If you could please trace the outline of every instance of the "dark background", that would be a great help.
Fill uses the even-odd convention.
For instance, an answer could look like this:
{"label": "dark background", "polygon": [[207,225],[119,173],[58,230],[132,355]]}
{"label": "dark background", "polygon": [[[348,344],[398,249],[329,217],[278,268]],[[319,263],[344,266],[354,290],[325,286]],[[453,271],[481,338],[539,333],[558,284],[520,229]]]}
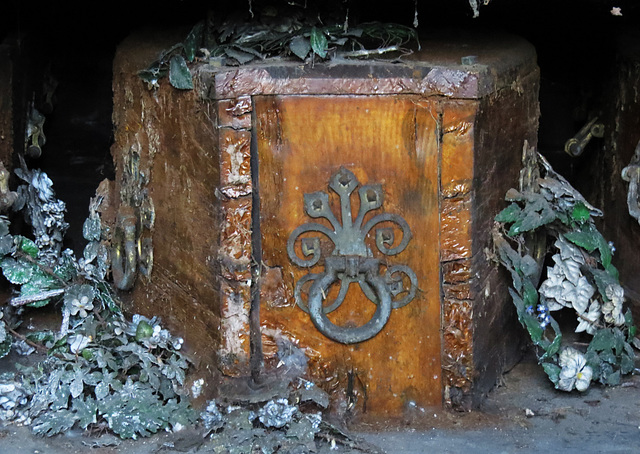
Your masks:
{"label": "dark background", "polygon": [[[225,2],[192,0],[160,2],[144,1],[116,2],[96,1],[79,3],[54,1],[29,3],[22,0],[4,0],[0,7],[0,41],[14,45],[20,76],[18,95],[24,101],[33,96],[37,107],[46,114],[45,131],[47,138],[42,157],[29,164],[47,170],[58,194],[68,204],[69,245],[78,251],[82,248],[80,231],[90,198],[101,179],[114,177],[109,148],[112,142],[111,105],[111,65],[116,46],[133,30],[145,27],[174,28],[183,26],[187,29],[210,13],[223,17],[233,12],[250,20],[250,8],[257,16],[263,6],[272,5],[282,8],[282,1]],[[555,167],[580,189],[585,183],[575,179],[582,173],[599,141],[594,141],[580,158],[571,159],[562,152],[563,144],[592,116],[599,113],[607,101],[607,88],[615,64],[616,50],[626,38],[627,31],[639,29],[640,3],[632,0],[616,1],[579,0],[566,1],[516,0],[493,0],[487,5],[480,5],[480,15],[476,19],[467,0],[417,0],[419,34],[435,33],[444,28],[487,32],[508,32],[522,36],[536,46],[541,73],[539,150],[551,160]],[[328,2],[307,0],[307,9],[316,9],[321,16],[335,15],[343,18],[348,8],[349,22],[368,21],[396,22],[409,26],[413,24],[416,7],[414,0],[378,2],[356,0]],[[47,102],[43,85],[48,79],[57,83],[51,103]],[[609,12],[613,6],[622,8],[623,17],[615,17]]]}

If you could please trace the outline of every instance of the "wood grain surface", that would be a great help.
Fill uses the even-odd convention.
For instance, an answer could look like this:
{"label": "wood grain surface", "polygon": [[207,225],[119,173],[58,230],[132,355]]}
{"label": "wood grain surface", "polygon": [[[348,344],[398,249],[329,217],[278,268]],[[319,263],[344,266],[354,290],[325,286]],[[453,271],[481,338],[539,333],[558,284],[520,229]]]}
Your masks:
{"label": "wood grain surface", "polygon": [[[292,293],[296,281],[309,272],[291,263],[287,255],[286,245],[288,237],[296,227],[311,220],[303,210],[303,194],[318,191],[329,192],[334,213],[339,213],[339,196],[328,189],[328,179],[342,166],[353,172],[362,184],[381,183],[384,191],[384,206],[368,216],[381,212],[400,214],[408,223],[413,236],[407,248],[397,256],[381,256],[383,263],[409,265],[417,275],[419,289],[414,300],[406,306],[392,311],[389,321],[380,333],[368,341],[349,346],[332,341],[317,331],[307,314],[295,305],[275,305],[270,303],[276,298],[262,291],[261,310],[265,350],[267,360],[275,351],[269,349],[274,337],[285,335],[295,340],[311,359],[310,373],[328,389],[344,393],[345,405],[366,420],[368,414],[379,417],[401,417],[408,409],[441,405],[439,235],[437,112],[433,103],[417,96],[255,96],[254,103],[259,164],[260,220],[264,266],[281,269],[282,284]],[[328,317],[336,324],[360,326],[369,320],[375,307],[353,283],[343,305]],[[322,243],[324,253],[331,253],[332,244]],[[354,214],[358,207],[354,193],[352,200]],[[311,272],[322,272],[322,261]],[[376,256],[377,251],[373,243],[368,243]],[[396,242],[401,236],[400,230],[396,229]]]}

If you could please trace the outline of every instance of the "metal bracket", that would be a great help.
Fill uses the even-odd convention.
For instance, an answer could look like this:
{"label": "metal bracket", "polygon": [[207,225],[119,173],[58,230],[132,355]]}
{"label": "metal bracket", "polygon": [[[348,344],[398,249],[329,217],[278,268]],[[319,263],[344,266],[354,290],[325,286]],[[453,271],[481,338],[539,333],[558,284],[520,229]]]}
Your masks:
{"label": "metal bracket", "polygon": [[577,134],[566,142],[564,149],[566,153],[573,157],[577,157],[581,155],[589,142],[593,137],[600,138],[604,137],[604,126],[602,123],[598,123],[598,117],[595,117],[588,122]]}
{"label": "metal bracket", "polygon": [[628,166],[623,169],[621,175],[623,179],[629,183],[629,187],[627,197],[627,201],[629,213],[634,218],[640,223],[640,200],[639,196],[640,174],[640,140],[637,145],[633,156]]}
{"label": "metal bracket", "polygon": [[138,272],[144,276],[149,277],[153,266],[153,247],[150,235],[153,229],[155,221],[155,210],[153,202],[146,188],[148,177],[140,168],[140,154],[137,147],[132,146],[128,153],[124,153],[124,170],[120,194],[121,204],[118,210],[118,217],[113,240],[112,267],[112,273],[115,286],[121,290],[130,290],[134,285]]}
{"label": "metal bracket", "polygon": [[[380,275],[380,262],[373,255],[365,240],[374,227],[384,222],[396,224],[403,234],[397,245],[393,227],[375,228],[375,244],[380,253],[391,256],[401,253],[411,240],[411,231],[406,221],[397,214],[381,213],[364,222],[366,214],[382,207],[384,195],[380,184],[362,185],[358,191],[360,203],[357,218],[353,219],[351,201],[351,195],[360,185],[354,174],[342,166],[329,180],[329,187],[340,197],[341,223],[331,211],[328,193],[320,191],[304,195],[304,210],[311,218],[325,218],[332,227],[317,223],[306,223],[296,228],[291,234],[287,243],[287,250],[290,260],[300,267],[309,268],[318,264],[322,254],[319,236],[300,238],[300,249],[304,258],[297,255],[295,246],[301,235],[310,232],[318,232],[328,238],[335,246],[330,256],[325,259],[324,272],[307,274],[296,282],[295,297],[297,305],[309,315],[316,328],[327,337],[341,343],[350,344],[368,340],[380,332],[388,321],[392,309],[403,307],[414,299],[417,286],[417,277],[411,268],[405,265],[388,266],[384,275]],[[351,283],[357,283],[369,300],[376,304],[377,308],[371,320],[362,326],[354,328],[340,327],[330,321],[327,314],[337,309],[344,302]],[[339,281],[340,289],[335,300],[323,303],[330,287]],[[306,303],[302,298],[306,282],[311,282]],[[404,288],[402,274],[409,279],[410,285],[408,289]]]}

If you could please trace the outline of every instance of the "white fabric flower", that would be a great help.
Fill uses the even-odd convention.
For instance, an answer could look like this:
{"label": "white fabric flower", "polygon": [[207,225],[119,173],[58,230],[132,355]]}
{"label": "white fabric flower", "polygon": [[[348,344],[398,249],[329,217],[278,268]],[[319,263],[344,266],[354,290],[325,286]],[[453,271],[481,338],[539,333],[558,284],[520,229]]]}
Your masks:
{"label": "white fabric flower", "polygon": [[593,336],[595,333],[597,328],[597,324],[600,318],[601,314],[601,309],[600,304],[596,301],[592,301],[589,307],[588,312],[586,312],[580,317],[577,318],[579,323],[575,331],[576,333],[585,331]]}
{"label": "white fabric flower", "polygon": [[72,353],[77,354],[83,350],[91,341],[91,337],[86,336],[78,334],[79,335],[74,335],[70,336],[68,340],[69,348]]}
{"label": "white fabric flower", "polygon": [[556,387],[564,391],[570,391],[574,388],[582,392],[589,388],[593,373],[591,367],[587,366],[585,357],[578,351],[570,347],[566,347],[560,354],[559,359],[559,364],[562,369],[559,375],[559,380]]}
{"label": "white fabric flower", "polygon": [[606,322],[619,326],[624,324],[625,318],[622,312],[622,307],[624,299],[624,290],[619,284],[609,284],[605,290],[605,294],[610,301],[605,302],[602,308],[603,315]]}
{"label": "white fabric flower", "polygon": [[[595,292],[595,288],[589,284],[588,280],[579,271],[579,266],[577,267],[578,275],[573,274],[573,265],[569,265],[557,262],[553,267],[549,267],[547,273],[547,278],[542,284],[539,291],[548,301],[548,306],[550,311],[560,310],[564,307],[572,307],[580,314],[584,313],[587,309],[590,300]],[[560,259],[560,255],[556,254],[553,260]],[[568,258],[567,263],[572,261]]]}

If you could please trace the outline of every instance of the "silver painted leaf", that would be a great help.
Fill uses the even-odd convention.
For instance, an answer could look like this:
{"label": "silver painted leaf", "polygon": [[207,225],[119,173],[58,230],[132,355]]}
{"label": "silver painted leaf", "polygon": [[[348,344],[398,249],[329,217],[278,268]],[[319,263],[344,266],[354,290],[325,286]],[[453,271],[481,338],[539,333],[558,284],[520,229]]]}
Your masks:
{"label": "silver painted leaf", "polygon": [[193,89],[193,85],[192,76],[184,58],[179,55],[174,55],[170,60],[169,80],[172,86],[178,89],[188,90]]}
{"label": "silver painted leaf", "polygon": [[309,39],[302,36],[296,36],[290,41],[289,47],[292,53],[302,60],[305,60],[311,49],[311,45]]}

